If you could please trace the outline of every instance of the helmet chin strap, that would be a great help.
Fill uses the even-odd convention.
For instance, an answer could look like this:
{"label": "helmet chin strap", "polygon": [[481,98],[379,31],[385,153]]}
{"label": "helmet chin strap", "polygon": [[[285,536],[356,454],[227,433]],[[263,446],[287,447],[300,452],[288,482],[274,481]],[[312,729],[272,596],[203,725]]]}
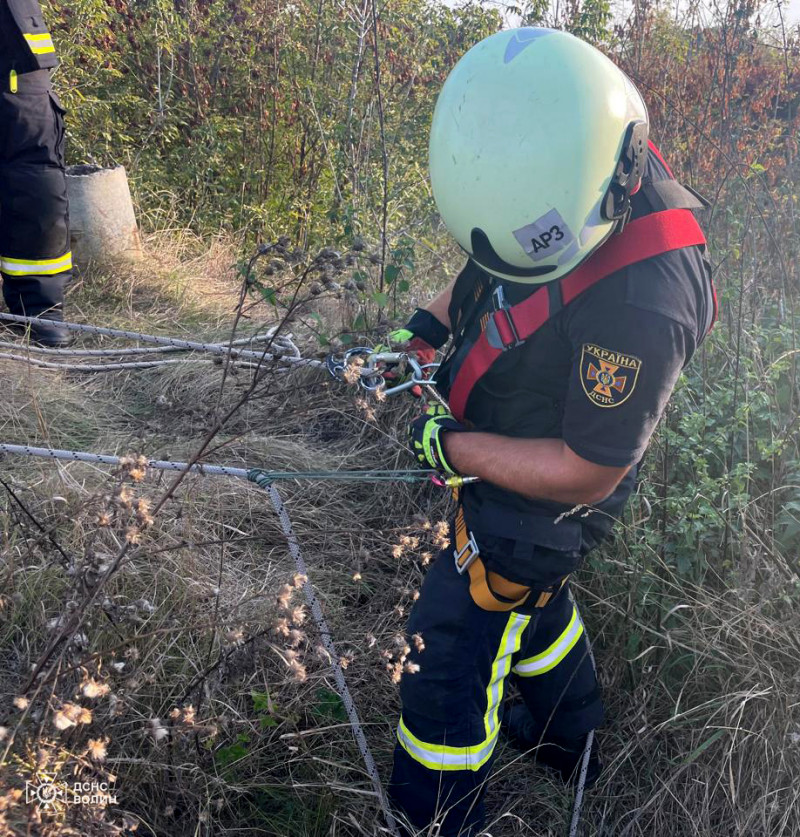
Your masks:
{"label": "helmet chin strap", "polygon": [[624,137],[619,159],[601,207],[601,215],[605,220],[621,222],[617,228],[623,227],[630,213],[630,198],[640,184],[648,154],[648,123],[643,121],[630,122]]}

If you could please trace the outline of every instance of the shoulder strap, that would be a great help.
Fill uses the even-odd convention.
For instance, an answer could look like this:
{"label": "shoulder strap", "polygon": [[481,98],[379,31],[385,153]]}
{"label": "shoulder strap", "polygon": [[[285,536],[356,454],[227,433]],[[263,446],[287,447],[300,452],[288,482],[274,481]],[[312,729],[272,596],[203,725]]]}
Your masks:
{"label": "shoulder strap", "polygon": [[[636,263],[676,249],[705,244],[705,236],[690,209],[670,209],[644,216],[627,224],[621,233],[613,236],[577,268],[560,280],[543,286],[519,304],[511,307],[500,307],[491,314],[487,325],[469,352],[458,370],[450,392],[450,407],[456,418],[463,421],[468,398],[477,382],[504,352],[525,342],[559,310],[604,278]],[[554,294],[552,288],[560,289],[560,294]]]}

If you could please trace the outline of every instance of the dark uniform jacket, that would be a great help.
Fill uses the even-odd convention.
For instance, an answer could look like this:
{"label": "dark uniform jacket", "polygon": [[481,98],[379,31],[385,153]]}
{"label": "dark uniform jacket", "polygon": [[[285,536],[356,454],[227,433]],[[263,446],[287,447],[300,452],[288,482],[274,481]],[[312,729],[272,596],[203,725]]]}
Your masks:
{"label": "dark uniform jacket", "polygon": [[45,23],[39,3],[35,0],[0,0],[0,71],[6,73],[13,70],[20,74],[37,70],[57,67],[58,61],[51,37]]}
{"label": "dark uniform jacket", "polygon": [[[569,516],[570,507],[547,501],[535,501],[485,482],[469,485],[461,493],[468,525],[474,532],[487,564],[511,580],[544,586],[574,570],[587,552],[607,535],[634,487],[636,470],[678,378],[712,324],[714,303],[709,264],[701,247],[687,247],[640,262],[603,279],[557,313],[523,345],[505,352],[476,384],[467,403],[465,419],[474,429],[519,438],[561,438],[578,456],[600,465],[632,468],[615,492],[591,511],[584,508]],[[492,309],[491,294],[484,291],[483,302],[475,306],[473,288],[499,283],[470,261],[456,280],[450,314],[456,336],[453,357],[458,358],[459,342],[478,338],[481,315]],[[649,154],[642,185],[670,179],[665,165],[653,153]],[[503,289],[510,306],[520,302],[539,287],[503,281]],[[664,207],[652,206],[643,189],[632,198],[632,220]],[[452,360],[436,376],[446,397],[455,371]]]}

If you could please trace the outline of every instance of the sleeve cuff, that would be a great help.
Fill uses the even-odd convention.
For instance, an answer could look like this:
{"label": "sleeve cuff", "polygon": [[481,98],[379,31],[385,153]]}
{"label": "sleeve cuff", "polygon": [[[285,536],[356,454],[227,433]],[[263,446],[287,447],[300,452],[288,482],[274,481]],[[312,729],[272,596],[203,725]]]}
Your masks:
{"label": "sleeve cuff", "polygon": [[643,445],[635,450],[614,448],[595,444],[588,444],[582,441],[573,442],[565,437],[564,442],[574,453],[592,463],[610,467],[626,467],[636,464],[642,457],[647,446]]}

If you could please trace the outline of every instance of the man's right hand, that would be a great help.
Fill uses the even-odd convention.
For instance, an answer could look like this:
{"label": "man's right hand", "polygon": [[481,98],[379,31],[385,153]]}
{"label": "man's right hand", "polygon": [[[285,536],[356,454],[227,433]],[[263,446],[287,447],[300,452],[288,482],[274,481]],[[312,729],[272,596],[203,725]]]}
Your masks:
{"label": "man's right hand", "polygon": [[[407,325],[391,332],[387,336],[389,346],[377,346],[375,351],[401,351],[412,355],[421,366],[435,362],[436,349],[444,345],[450,335],[447,328],[425,309],[417,309]],[[407,379],[409,373],[402,375],[394,369],[389,369],[384,375],[385,380],[399,383]],[[411,388],[410,393],[416,397],[420,397],[422,393],[421,387],[417,385]]]}

